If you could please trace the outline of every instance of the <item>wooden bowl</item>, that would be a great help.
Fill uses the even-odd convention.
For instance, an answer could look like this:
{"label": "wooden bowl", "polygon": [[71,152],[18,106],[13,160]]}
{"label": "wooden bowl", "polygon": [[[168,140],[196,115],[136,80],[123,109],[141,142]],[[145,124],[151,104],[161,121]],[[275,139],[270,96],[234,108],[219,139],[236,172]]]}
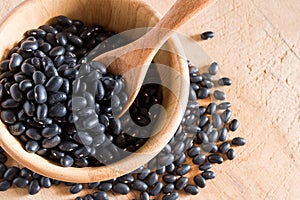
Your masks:
{"label": "wooden bowl", "polygon": [[[157,134],[152,137],[135,153],[119,161],[107,166],[78,168],[72,167],[64,168],[36,154],[26,152],[20,142],[13,136],[8,131],[4,124],[0,121],[0,144],[7,153],[20,164],[42,175],[62,181],[86,183],[111,179],[125,174],[132,171],[146,163],[154,157],[169,141],[172,137],[180,123],[188,100],[189,88],[189,77],[187,64],[185,60],[178,56],[164,51],[160,51],[155,58],[155,62],[170,66],[178,73],[168,73],[161,71],[159,72],[161,77],[167,77],[168,85],[177,91],[163,90],[164,99],[163,104],[167,114],[165,120],[160,122],[161,128]],[[136,0],[27,0],[15,9],[0,26],[0,53],[2,61],[6,57],[9,50],[19,41],[24,37],[26,30],[36,28],[45,23],[50,19],[59,15],[65,15],[73,19],[77,19],[81,20],[86,24],[99,24],[109,30],[120,32],[138,27],[150,27],[155,25],[161,17],[158,13],[142,1]],[[176,39],[170,39],[167,45],[177,51],[180,45]]]}

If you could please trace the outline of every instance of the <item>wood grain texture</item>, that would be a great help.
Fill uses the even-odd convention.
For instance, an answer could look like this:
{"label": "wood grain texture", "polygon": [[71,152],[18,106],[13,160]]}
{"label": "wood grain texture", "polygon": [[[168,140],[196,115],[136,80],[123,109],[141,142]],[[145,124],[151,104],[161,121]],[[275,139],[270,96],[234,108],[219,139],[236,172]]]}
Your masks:
{"label": "wood grain texture", "polygon": [[[199,195],[193,197],[187,196],[180,199],[280,199],[296,200],[300,198],[299,184],[300,180],[300,137],[299,133],[300,123],[300,61],[299,57],[300,47],[300,2],[296,0],[279,1],[267,0],[262,1],[256,0],[246,0],[242,1],[230,0],[219,0],[216,4],[186,25],[180,31],[192,37],[206,30],[212,30],[216,32],[216,36],[213,40],[198,42],[212,58],[221,64],[221,75],[232,77],[233,83],[230,89],[226,89],[227,99],[232,102],[234,116],[241,121],[241,125],[237,133],[230,134],[230,139],[239,134],[247,139],[247,147],[236,148],[237,157],[233,162],[226,161],[223,165],[213,166],[216,173],[216,179],[208,182],[207,188],[200,191]],[[45,199],[74,199],[77,195],[69,195],[67,187],[60,186],[49,189],[44,189],[36,196],[26,196],[27,191],[22,189],[13,189],[0,193],[0,199]],[[146,1],[163,14],[175,2],[171,0],[158,1],[153,0]],[[19,0],[1,0],[1,18],[19,2]],[[126,197],[113,195],[117,200],[130,199],[137,199],[134,193]],[[193,173],[198,173],[195,168]]]}

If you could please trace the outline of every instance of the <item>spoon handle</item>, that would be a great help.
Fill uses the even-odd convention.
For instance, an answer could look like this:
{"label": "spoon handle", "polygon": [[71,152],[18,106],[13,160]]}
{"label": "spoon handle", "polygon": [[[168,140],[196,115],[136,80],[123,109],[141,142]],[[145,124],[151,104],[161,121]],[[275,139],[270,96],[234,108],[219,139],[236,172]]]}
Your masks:
{"label": "spoon handle", "polygon": [[175,30],[176,30],[181,26],[187,22],[193,17],[201,10],[208,6],[211,3],[215,1],[216,0],[177,0],[175,3],[158,23],[143,37],[143,41],[151,42],[153,44],[158,47],[161,47]]}

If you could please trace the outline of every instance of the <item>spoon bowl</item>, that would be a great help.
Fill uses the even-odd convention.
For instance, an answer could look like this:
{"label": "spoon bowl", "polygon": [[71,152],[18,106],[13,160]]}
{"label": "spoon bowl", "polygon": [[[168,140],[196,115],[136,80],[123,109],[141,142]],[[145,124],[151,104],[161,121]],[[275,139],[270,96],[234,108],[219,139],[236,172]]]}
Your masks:
{"label": "spoon bowl", "polygon": [[[189,88],[189,74],[186,60],[176,54],[165,51],[159,51],[154,58],[154,62],[168,66],[176,73],[166,74],[162,71],[159,71],[160,77],[165,77],[171,88],[177,88],[177,90],[171,91],[167,89],[163,89],[163,104],[166,114],[165,119],[160,121],[158,133],[153,136],[135,153],[119,161],[106,166],[78,168],[72,167],[64,168],[36,154],[26,152],[19,140],[9,133],[5,125],[0,121],[0,145],[10,156],[20,164],[39,174],[62,181],[83,183],[107,180],[120,176],[132,171],[146,163],[154,157],[158,152],[162,150],[172,137],[180,123],[188,100]],[[0,51],[1,59],[4,59],[12,48],[23,38],[23,34],[28,30],[38,27],[54,17],[60,15],[65,15],[73,19],[79,19],[88,25],[97,24],[101,25],[108,30],[119,32],[140,27],[153,27],[159,20],[161,16],[149,6],[143,2],[138,0],[28,0],[23,3],[13,10],[0,27],[0,41],[1,39]],[[180,46],[175,37],[168,40],[166,45],[175,52],[179,52]]]}

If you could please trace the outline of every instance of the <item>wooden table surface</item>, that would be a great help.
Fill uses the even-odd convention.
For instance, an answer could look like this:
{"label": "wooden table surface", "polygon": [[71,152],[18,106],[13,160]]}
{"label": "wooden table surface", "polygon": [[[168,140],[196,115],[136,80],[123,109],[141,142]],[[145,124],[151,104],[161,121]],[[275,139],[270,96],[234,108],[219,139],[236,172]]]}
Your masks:
{"label": "wooden table surface", "polygon": [[[232,102],[234,115],[241,123],[239,130],[229,136],[232,138],[237,135],[245,137],[247,141],[247,146],[236,148],[237,157],[233,162],[227,161],[221,165],[213,167],[216,174],[216,179],[209,181],[206,188],[201,190],[196,197],[186,196],[179,199],[289,199],[293,200],[300,199],[300,112],[300,0],[294,0],[245,0],[241,1],[233,0],[219,0],[216,4],[203,12],[195,19],[182,28],[181,32],[191,37],[208,30],[212,30],[217,34],[213,40],[205,41],[199,41],[199,43],[212,59],[220,63],[221,67],[220,74],[232,78],[233,84],[230,88],[225,90],[228,100]],[[70,195],[67,187],[62,186],[49,189],[42,189],[40,193],[30,197],[25,189],[12,188],[5,192],[0,192],[0,199],[48,200],[57,199],[73,199],[78,195]],[[0,21],[22,0],[0,0]],[[161,13],[165,13],[175,0],[145,0]],[[138,199],[134,193],[126,196],[115,196],[111,199]],[[84,192],[77,194],[83,196]],[[193,170],[195,174],[198,170]]]}

